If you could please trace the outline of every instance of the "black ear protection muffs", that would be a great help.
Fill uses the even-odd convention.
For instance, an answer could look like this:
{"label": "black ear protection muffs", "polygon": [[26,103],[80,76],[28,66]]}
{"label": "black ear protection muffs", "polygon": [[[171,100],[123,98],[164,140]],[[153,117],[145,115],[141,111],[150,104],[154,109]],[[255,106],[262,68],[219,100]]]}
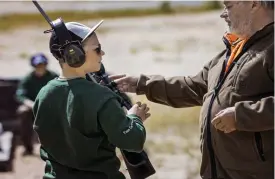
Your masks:
{"label": "black ear protection muffs", "polygon": [[80,41],[72,41],[72,38],[65,24],[61,18],[55,19],[57,20],[52,21],[53,29],[59,41],[59,45],[60,45],[59,49],[58,49],[65,63],[66,63],[71,67],[78,67],[82,66],[85,62],[85,52]]}

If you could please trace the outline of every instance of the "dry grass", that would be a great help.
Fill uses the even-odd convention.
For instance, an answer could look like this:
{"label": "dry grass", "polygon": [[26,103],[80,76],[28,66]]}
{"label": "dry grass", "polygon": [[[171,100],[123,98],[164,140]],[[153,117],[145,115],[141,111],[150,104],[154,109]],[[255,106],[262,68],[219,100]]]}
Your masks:
{"label": "dry grass", "polygon": [[27,59],[31,56],[29,54],[25,52],[21,52],[19,55],[20,58],[23,59]]}
{"label": "dry grass", "polygon": [[6,47],[6,46],[1,44],[0,47],[0,49],[5,49]]}
{"label": "dry grass", "polygon": [[164,51],[164,47],[160,45],[156,44],[152,44],[151,46],[151,50],[154,52],[160,52]]}
{"label": "dry grass", "polygon": [[137,54],[138,53],[138,49],[134,47],[131,47],[130,49],[130,53],[133,54]]}

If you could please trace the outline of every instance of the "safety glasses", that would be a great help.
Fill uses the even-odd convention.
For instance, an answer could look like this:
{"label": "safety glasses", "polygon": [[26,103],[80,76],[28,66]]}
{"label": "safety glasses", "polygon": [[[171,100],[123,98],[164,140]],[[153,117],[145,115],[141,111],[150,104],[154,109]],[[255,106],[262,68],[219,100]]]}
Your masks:
{"label": "safety glasses", "polygon": [[95,49],[94,49],[99,56],[101,53],[102,48],[101,50],[101,44],[98,44],[98,47]]}

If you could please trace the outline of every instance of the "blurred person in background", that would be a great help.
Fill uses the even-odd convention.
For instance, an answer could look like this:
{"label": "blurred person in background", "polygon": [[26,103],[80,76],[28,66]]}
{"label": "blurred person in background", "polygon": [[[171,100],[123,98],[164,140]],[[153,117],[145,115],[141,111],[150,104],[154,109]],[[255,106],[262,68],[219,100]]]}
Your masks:
{"label": "blurred person in background", "polygon": [[20,119],[21,133],[21,137],[25,150],[22,155],[33,155],[33,129],[32,125],[33,125],[34,118],[32,110],[34,103],[35,99],[41,88],[47,84],[51,80],[58,76],[56,73],[47,69],[48,61],[47,57],[43,53],[39,53],[34,55],[30,59],[30,63],[33,68],[33,70],[24,77],[20,82],[17,89],[16,93],[16,97],[18,101],[22,104],[18,109],[18,115]]}
{"label": "blurred person in background", "polygon": [[135,93],[139,95],[146,95],[148,100],[158,103],[178,108],[197,106],[202,106],[200,118],[202,162],[200,172],[201,177],[207,179],[274,179],[274,1],[224,1],[224,9],[220,17],[228,24],[229,30],[224,36],[225,49],[207,63],[197,75],[193,76],[182,76],[166,78],[160,75],[144,75],[136,76],[116,75],[109,77],[114,80],[122,91]]}

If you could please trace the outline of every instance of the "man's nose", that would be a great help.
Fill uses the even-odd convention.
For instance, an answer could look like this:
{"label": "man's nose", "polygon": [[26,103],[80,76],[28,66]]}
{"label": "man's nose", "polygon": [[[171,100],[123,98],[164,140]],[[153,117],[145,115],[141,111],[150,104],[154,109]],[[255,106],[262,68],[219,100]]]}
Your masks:
{"label": "man's nose", "polygon": [[223,10],[221,14],[220,15],[221,18],[226,18],[227,17],[227,13],[226,10]]}

